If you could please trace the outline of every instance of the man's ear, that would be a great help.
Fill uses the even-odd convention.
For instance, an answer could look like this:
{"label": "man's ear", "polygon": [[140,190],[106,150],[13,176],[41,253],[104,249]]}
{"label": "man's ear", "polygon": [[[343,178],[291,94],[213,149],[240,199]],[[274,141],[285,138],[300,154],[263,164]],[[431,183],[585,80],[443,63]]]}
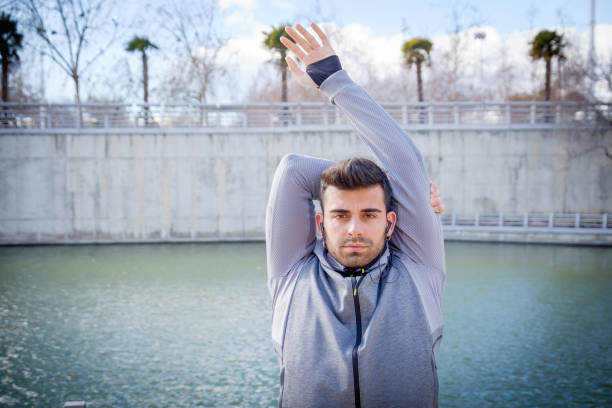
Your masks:
{"label": "man's ear", "polygon": [[397,215],[394,211],[390,211],[386,213],[387,221],[390,225],[390,227],[387,233],[386,234],[387,238],[391,237],[391,236],[394,231],[397,220]]}
{"label": "man's ear", "polygon": [[315,219],[319,233],[320,233],[322,237],[323,235],[321,227],[323,223],[323,220],[324,218],[322,213],[318,213],[315,215]]}

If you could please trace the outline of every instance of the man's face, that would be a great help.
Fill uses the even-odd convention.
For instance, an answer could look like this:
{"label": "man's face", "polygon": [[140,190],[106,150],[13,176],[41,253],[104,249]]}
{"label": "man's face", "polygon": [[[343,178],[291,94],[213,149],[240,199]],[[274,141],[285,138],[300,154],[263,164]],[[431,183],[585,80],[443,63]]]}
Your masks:
{"label": "man's face", "polygon": [[[343,265],[349,267],[365,266],[375,258],[383,248],[386,236],[390,236],[395,225],[396,216],[394,212],[386,212],[383,188],[379,185],[352,190],[342,190],[332,186],[327,187],[322,198],[323,202],[324,214],[317,214],[316,219],[319,226],[323,223],[326,243],[329,252]],[[388,223],[392,223],[388,231],[384,233]]]}

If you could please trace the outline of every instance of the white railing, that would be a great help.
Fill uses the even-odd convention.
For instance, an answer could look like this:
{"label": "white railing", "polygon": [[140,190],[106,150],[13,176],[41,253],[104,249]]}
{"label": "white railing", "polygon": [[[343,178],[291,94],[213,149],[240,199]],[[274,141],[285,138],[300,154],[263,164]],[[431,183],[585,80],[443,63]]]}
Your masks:
{"label": "white railing", "polygon": [[516,231],[520,230],[537,231],[543,231],[553,233],[578,233],[612,234],[612,218],[606,213],[602,214],[580,213],[487,213],[463,214],[453,212],[442,215],[442,222],[444,230],[472,230],[495,231]]}
{"label": "white railing", "polygon": [[[254,235],[244,236],[233,233],[215,236],[213,231],[169,231],[160,234],[155,225],[158,225],[159,217],[145,216],[138,219],[151,227],[136,231],[117,231],[113,233],[97,231],[97,229],[73,231],[67,230],[62,233],[44,230],[50,225],[77,223],[78,224],[97,225],[101,220],[104,225],[114,221],[122,225],[130,225],[129,219],[124,218],[111,220],[107,219],[81,218],[69,219],[54,219],[54,223],[50,224],[48,219],[25,217],[0,219],[0,226],[6,221],[17,225],[17,231],[9,234],[0,230],[0,244],[54,243],[123,242],[176,242],[221,241],[241,241],[264,240],[263,226]],[[574,213],[570,214],[548,213],[513,214],[507,213],[479,213],[466,215],[452,212],[444,214],[442,218],[443,230],[451,234],[462,234],[476,232],[490,232],[503,236],[507,234],[513,235],[517,233],[530,234],[544,233],[549,236],[558,236],[558,243],[569,242],[567,237],[588,238],[592,243],[612,245],[612,218],[607,213],[601,214]],[[30,226],[35,222],[38,227],[38,231],[19,231],[20,221]],[[556,242],[557,238],[550,238],[551,242]],[[593,242],[592,236],[600,237]],[[148,235],[147,230],[155,231]]]}
{"label": "white railing", "polygon": [[[223,128],[232,129],[255,128],[267,128],[348,127],[348,122],[332,105],[325,103],[254,103],[239,105],[119,104],[84,104],[79,106],[67,104],[34,104],[0,103],[0,130],[5,129],[108,129],[157,128],[183,129],[188,128]],[[421,128],[437,127],[442,128],[483,127],[499,128],[520,127],[591,126],[601,124],[608,127],[612,121],[612,104],[594,104],[574,102],[437,102],[433,103],[382,103],[385,110],[403,126]]]}

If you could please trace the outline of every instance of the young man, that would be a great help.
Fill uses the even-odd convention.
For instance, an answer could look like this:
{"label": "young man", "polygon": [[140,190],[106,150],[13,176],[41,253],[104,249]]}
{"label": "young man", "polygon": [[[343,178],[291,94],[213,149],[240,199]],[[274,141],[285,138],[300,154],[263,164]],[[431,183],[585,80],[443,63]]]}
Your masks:
{"label": "young man", "polygon": [[[280,39],[306,67],[305,73],[291,57],[286,58],[289,68],[302,84],[317,87],[342,110],[387,173],[368,159],[351,159],[335,164],[327,160],[297,155],[285,156],[276,170],[267,207],[266,228],[268,283],[273,299],[272,338],[281,366],[279,407],[437,407],[438,387],[435,356],[442,334],[441,296],[445,278],[445,262],[441,222],[430,206],[430,183],[420,152],[397,123],[347,75],[320,27],[312,24],[320,42],[300,25],[285,28],[295,43],[286,38]],[[314,214],[313,199],[321,199],[323,214]],[[315,221],[323,239],[316,240]]]}

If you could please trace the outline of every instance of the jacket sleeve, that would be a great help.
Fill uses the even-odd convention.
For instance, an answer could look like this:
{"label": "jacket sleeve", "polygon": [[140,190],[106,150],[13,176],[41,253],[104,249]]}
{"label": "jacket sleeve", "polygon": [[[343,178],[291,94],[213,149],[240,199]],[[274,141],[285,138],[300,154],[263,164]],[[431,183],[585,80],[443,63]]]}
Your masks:
{"label": "jacket sleeve", "polygon": [[267,205],[265,225],[268,281],[268,287],[273,298],[279,280],[287,275],[301,259],[312,253],[316,240],[316,228],[314,218],[314,210],[313,199],[318,199],[319,193],[321,173],[333,163],[327,160],[295,154],[289,154],[282,158],[275,172]]}
{"label": "jacket sleeve", "polygon": [[354,83],[344,69],[334,73],[321,84],[320,89],[346,115],[353,126],[368,146],[387,173],[393,190],[393,196],[396,202],[397,221],[396,228],[391,238],[391,245],[417,263],[422,264],[441,272],[443,278],[445,267],[444,246],[440,215],[436,214],[429,203],[430,195],[430,181],[421,154],[409,136],[400,128],[399,124],[388,115],[381,106],[370,97],[363,88]]}

